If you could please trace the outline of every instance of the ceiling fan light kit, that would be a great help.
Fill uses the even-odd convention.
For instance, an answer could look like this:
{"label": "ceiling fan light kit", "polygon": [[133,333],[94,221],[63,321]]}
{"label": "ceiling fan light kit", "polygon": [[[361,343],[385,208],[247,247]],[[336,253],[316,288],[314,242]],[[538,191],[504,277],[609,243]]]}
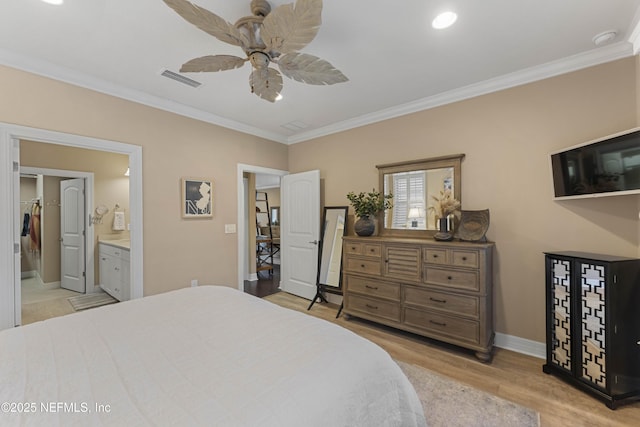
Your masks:
{"label": "ceiling fan light kit", "polygon": [[[219,40],[243,48],[246,58],[229,55],[209,55],[193,59],[183,64],[179,72],[214,72],[240,68],[246,61],[251,63],[253,70],[249,78],[251,92],[272,103],[281,98],[280,93],[283,87],[282,75],[303,83],[315,85],[330,85],[348,81],[347,77],[327,61],[312,55],[298,52],[315,38],[321,24],[322,0],[297,0],[295,4],[286,4],[271,10],[270,4],[265,0],[251,0],[251,10],[254,15],[241,18],[233,25],[217,15],[186,0],[162,0],[184,19]],[[279,71],[269,65],[277,64]]]}

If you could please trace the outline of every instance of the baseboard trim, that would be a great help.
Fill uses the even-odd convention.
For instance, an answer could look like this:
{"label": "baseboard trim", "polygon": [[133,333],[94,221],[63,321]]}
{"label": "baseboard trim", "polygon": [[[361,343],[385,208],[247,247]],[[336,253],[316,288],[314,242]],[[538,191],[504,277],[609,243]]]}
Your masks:
{"label": "baseboard trim", "polygon": [[43,283],[43,288],[51,290],[52,289],[56,289],[61,288],[61,283],[60,281],[57,281],[53,282]]}
{"label": "baseboard trim", "polygon": [[24,279],[36,277],[36,272],[35,270],[32,270],[28,271],[22,271],[21,274],[21,279]]}
{"label": "baseboard trim", "polygon": [[257,281],[259,280],[258,277],[257,273],[250,273],[248,278],[247,280],[251,282]]}
{"label": "baseboard trim", "polygon": [[544,343],[504,334],[496,332],[494,346],[501,348],[524,354],[542,359],[546,359],[546,344]]}

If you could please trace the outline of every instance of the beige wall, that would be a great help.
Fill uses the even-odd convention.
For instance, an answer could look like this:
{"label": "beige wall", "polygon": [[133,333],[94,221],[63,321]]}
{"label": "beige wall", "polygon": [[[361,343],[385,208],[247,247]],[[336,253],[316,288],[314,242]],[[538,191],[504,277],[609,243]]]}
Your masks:
{"label": "beige wall", "polygon": [[[144,294],[148,295],[189,286],[192,278],[203,284],[214,283],[237,287],[237,234],[224,234],[224,224],[235,224],[237,220],[237,163],[287,170],[287,146],[120,99],[6,67],[0,67],[0,91],[2,98],[0,105],[0,122],[15,124],[133,144],[142,147],[143,167]],[[180,179],[185,176],[210,177],[214,182],[214,195],[213,218],[204,220],[182,219],[180,212]]]}
{"label": "beige wall", "polygon": [[60,185],[62,178],[51,176],[43,176],[43,194],[41,216],[41,263],[40,276],[44,284],[60,283],[61,279],[61,258],[60,243],[59,239],[61,234]]}
{"label": "beige wall", "polygon": [[[491,224],[487,237],[497,243],[495,295],[498,332],[544,342],[544,288],[543,251],[571,249],[634,256],[639,254],[638,197],[632,196],[558,202],[552,200],[548,153],[640,124],[637,103],[638,61],[633,57],[527,85],[344,132],[290,147],[8,68],[0,67],[0,121],[123,142],[143,146],[144,238],[144,295],[148,295],[187,286],[193,277],[204,283],[219,283],[235,287],[237,270],[236,234],[224,234],[224,223],[236,223],[236,176],[237,162],[295,172],[320,168],[326,205],[347,205],[347,191],[367,191],[378,184],[377,164],[465,152],[462,174],[462,200],[464,209],[491,209]],[[182,176],[211,177],[214,181],[213,220],[183,220],[179,213],[179,183]]]}
{"label": "beige wall", "polygon": [[538,82],[390,120],[291,146],[289,150],[290,171],[295,172],[318,168],[325,183],[326,205],[345,205],[347,191],[367,191],[378,186],[377,164],[460,153],[467,154],[462,163],[462,209],[490,209],[491,221],[488,238],[496,242],[495,277],[496,328],[498,332],[541,342],[545,340],[544,275],[543,251],[576,250],[631,256],[638,255],[638,196],[609,197],[591,200],[553,201],[549,156],[550,152],[633,127],[638,126],[637,97],[637,63],[633,57]]}

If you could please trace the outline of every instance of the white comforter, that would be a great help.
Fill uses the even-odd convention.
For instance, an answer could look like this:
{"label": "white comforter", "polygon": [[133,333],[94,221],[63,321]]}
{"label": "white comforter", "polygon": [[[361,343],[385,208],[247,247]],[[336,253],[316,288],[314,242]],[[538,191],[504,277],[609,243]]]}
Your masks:
{"label": "white comforter", "polygon": [[91,425],[279,426],[323,426],[412,426],[425,424],[422,408],[414,390],[396,363],[378,346],[339,326],[290,310],[226,287],[205,286],[185,289],[108,306],[0,332],[0,425],[44,425],[48,426]]}

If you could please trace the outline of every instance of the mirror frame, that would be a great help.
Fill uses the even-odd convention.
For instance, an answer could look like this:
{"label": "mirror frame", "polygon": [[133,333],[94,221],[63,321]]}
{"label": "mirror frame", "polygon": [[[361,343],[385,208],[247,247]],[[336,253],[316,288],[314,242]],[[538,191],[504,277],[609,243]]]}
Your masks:
{"label": "mirror frame", "polygon": [[[323,210],[323,214],[320,233],[320,238],[318,252],[318,263],[316,281],[317,292],[307,309],[310,310],[316,301],[324,302],[327,303],[328,301],[325,297],[324,293],[329,293],[339,295],[343,295],[342,285],[343,253],[343,248],[342,239],[340,239],[339,246],[341,251],[340,256],[340,266],[338,278],[338,287],[320,282],[322,267],[325,238],[327,219],[327,212],[331,210],[339,211],[343,211],[344,222],[343,237],[347,235],[348,212],[349,208],[348,206],[325,206]],[[338,318],[342,310],[342,304],[336,316]]]}
{"label": "mirror frame", "polygon": [[[385,175],[394,173],[445,168],[453,167],[454,171],[453,175],[454,183],[453,187],[454,191],[454,197],[461,202],[461,163],[466,154],[456,154],[452,155],[423,159],[378,165],[375,165],[379,172],[379,187],[381,192],[384,192],[384,179]],[[380,212],[378,218],[379,230],[378,234],[382,236],[395,236],[421,238],[432,237],[439,230],[426,230],[394,229],[386,228],[384,218],[385,212]]]}
{"label": "mirror frame", "polygon": [[322,257],[325,249],[324,245],[327,240],[325,237],[326,235],[327,215],[328,211],[334,211],[343,212],[344,222],[343,237],[346,235],[347,227],[348,212],[349,206],[325,206],[323,210],[323,219],[318,252],[318,261],[317,278],[316,282],[318,287],[322,287],[322,290],[329,293],[334,293],[342,295],[342,261],[343,257],[342,250],[342,237],[340,240],[340,246],[341,250],[340,257],[340,268],[338,280],[338,286],[330,285],[331,284],[321,283],[320,279],[323,262],[327,260]]}

